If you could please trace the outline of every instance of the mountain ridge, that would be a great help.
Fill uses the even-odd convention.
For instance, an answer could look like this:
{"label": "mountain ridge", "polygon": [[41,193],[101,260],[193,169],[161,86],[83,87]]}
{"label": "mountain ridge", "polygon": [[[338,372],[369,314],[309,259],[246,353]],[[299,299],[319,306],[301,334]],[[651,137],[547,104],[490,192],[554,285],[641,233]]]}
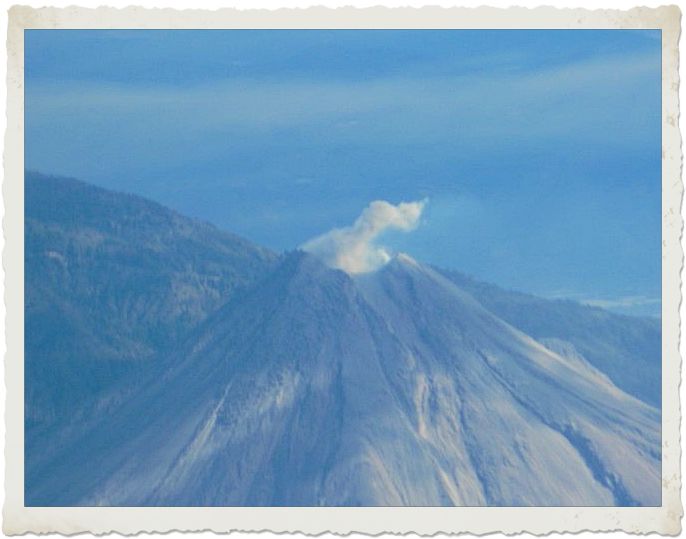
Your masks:
{"label": "mountain ridge", "polygon": [[[310,254],[292,252],[246,299],[224,309],[191,349],[180,351],[176,367],[94,430],[87,431],[47,467],[62,470],[31,504],[98,505],[328,505],[652,505],[659,499],[659,412],[608,384],[600,384],[587,372],[492,315],[475,300],[429,268],[393,262],[374,274],[353,277],[326,267]],[[63,487],[78,465],[81,479]],[[94,457],[98,465],[87,471],[81,463]],[[36,469],[29,481],[46,477],[45,469]],[[620,463],[613,460],[612,448],[622,447]]]}
{"label": "mountain ridge", "polygon": [[[475,286],[460,286],[457,279],[400,254],[377,272],[352,276],[326,266],[314,256],[298,250],[279,256],[238,243],[238,255],[248,248],[248,259],[195,256],[188,262],[196,273],[226,263],[245,281],[235,287],[214,283],[215,300],[194,323],[170,334],[170,343],[142,362],[154,366],[127,376],[108,376],[90,395],[71,397],[84,412],[69,421],[58,414],[47,427],[27,418],[25,496],[27,505],[256,506],[457,505],[657,505],[660,498],[660,410],[622,390],[603,368],[560,331],[534,336],[500,314],[515,312],[531,325],[539,318],[530,314],[537,302],[507,306],[508,293],[474,294]],[[101,268],[102,251],[87,251],[93,240],[78,224],[79,211],[67,215],[77,235],[38,237],[57,241],[49,249],[30,235],[44,223],[33,213],[28,228],[29,261],[61,265],[50,250],[70,261],[81,261],[85,250],[88,269]],[[79,294],[92,295],[105,281],[116,294],[131,294],[129,282],[110,271],[78,273]],[[68,307],[80,313],[78,302],[65,302],[53,276],[38,285],[35,272],[27,277],[27,294],[48,290],[44,305],[48,311]],[[168,250],[173,270],[177,254],[186,264],[187,252],[178,253],[173,234],[162,243],[156,224],[141,239]],[[141,222],[124,210],[126,226],[107,216],[104,226],[118,242],[127,226],[138,229]],[[92,380],[59,373],[60,363],[46,368],[60,393],[66,384],[89,384]],[[75,364],[103,360],[81,356],[72,333],[61,335]],[[148,252],[133,241],[130,256],[112,266],[125,274],[138,253]],[[67,328],[101,337],[97,324],[81,326],[69,318]],[[27,315],[51,343],[44,324],[29,301]],[[89,308],[122,305],[98,292]],[[36,387],[35,370],[27,369],[27,403]],[[27,364],[37,360],[32,335],[27,333]],[[155,298],[161,289],[152,285],[136,293]],[[203,235],[191,237],[214,253],[215,239],[202,243]],[[124,342],[130,335],[125,325],[114,334]],[[144,333],[149,318],[135,318]],[[635,368],[650,376],[644,361]],[[192,220],[181,224],[193,234]],[[148,266],[154,275],[159,259]],[[116,198],[126,208],[127,198]]]}
{"label": "mountain ridge", "polygon": [[537,339],[557,338],[572,343],[585,358],[606,374],[622,389],[655,406],[661,406],[661,321],[650,317],[631,316],[610,312],[600,308],[581,304],[572,300],[553,300],[540,298],[523,292],[507,290],[466,276],[456,271],[436,268],[442,274],[459,286],[468,291],[484,306],[519,329]]}
{"label": "mountain ridge", "polygon": [[[276,263],[277,255],[207,224],[199,224],[157,204],[137,196],[115,193],[72,179],[58,178],[27,172],[25,180],[25,281],[26,328],[25,337],[27,381],[26,408],[28,421],[47,427],[57,419],[82,413],[81,401],[92,407],[94,395],[86,389],[86,380],[99,391],[111,385],[112,380],[136,374],[142,364],[152,360],[194,327],[239,289],[248,286]],[[62,391],[76,377],[84,377],[73,388],[75,396]]]}

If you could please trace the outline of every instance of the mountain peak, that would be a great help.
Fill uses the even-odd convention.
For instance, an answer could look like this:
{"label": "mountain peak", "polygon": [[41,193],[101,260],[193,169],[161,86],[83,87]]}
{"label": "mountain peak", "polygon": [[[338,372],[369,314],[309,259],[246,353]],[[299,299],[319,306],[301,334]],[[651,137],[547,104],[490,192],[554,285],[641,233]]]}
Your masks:
{"label": "mountain peak", "polygon": [[[112,405],[99,406],[111,393],[98,393],[91,420],[70,423],[56,444],[50,430],[43,438],[27,436],[26,502],[30,505],[294,506],[389,505],[653,505],[660,502],[660,411],[623,393],[590,367],[588,351],[572,338],[554,340],[555,332],[536,335],[509,321],[473,287],[399,253],[371,272],[347,272],[332,266],[320,254],[298,250],[286,253],[261,269],[259,253],[236,246],[228,236],[195,227],[172,216],[151,222],[154,209],[115,194],[74,188],[60,199],[69,205],[71,227],[55,227],[68,208],[57,215],[39,184],[31,194],[45,206],[27,221],[27,258],[35,273],[28,274],[27,395],[35,395],[58,380],[58,388],[95,385],[100,360],[89,378],[68,371],[59,379],[51,362],[37,371],[35,362],[44,354],[31,343],[60,343],[51,337],[41,340],[36,328],[64,330],[64,341],[83,341],[71,326],[39,325],[53,309],[57,292],[82,295],[57,298],[88,322],[98,313],[92,328],[73,316],[72,327],[89,329],[95,337],[102,327],[135,337],[138,326],[158,328],[162,313],[182,313],[159,332],[167,338],[183,327],[184,315],[198,312],[198,322],[183,332],[184,340],[167,341],[160,364],[141,384],[122,376]],[[107,218],[72,210],[97,197],[113,197],[119,204]],[[345,231],[344,238],[356,237],[377,212],[401,210],[375,205],[357,228]],[[141,315],[129,322],[132,309],[103,310],[101,294],[107,305],[142,306]],[[68,256],[76,245],[81,255],[58,265],[46,252]],[[97,225],[103,239],[94,249],[92,229]],[[593,350],[607,350],[602,341],[593,341]]]}

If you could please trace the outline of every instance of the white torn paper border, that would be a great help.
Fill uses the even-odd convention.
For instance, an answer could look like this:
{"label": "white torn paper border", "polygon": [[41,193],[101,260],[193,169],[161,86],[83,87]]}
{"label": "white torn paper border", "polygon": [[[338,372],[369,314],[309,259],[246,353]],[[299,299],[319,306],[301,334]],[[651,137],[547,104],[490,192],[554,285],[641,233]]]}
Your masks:
{"label": "white torn paper border", "polygon": [[[6,383],[7,393],[6,498],[3,525],[6,534],[59,532],[67,535],[80,532],[133,534],[143,531],[197,530],[301,532],[306,534],[363,532],[368,534],[413,532],[423,534],[470,532],[480,534],[491,532],[545,534],[553,531],[620,530],[635,533],[677,534],[681,530],[679,408],[678,384],[680,378],[679,335],[680,271],[682,263],[680,201],[682,196],[680,134],[678,128],[678,44],[680,11],[675,7],[621,11],[558,10],[553,8],[465,9],[424,8],[420,9],[326,9],[258,11],[180,11],[172,10],[51,8],[39,9],[16,7],[11,9],[8,36],[8,125],[5,147],[5,248],[7,327]],[[23,58],[23,29],[31,28],[271,28],[562,28],[577,29],[604,28],[662,28],[663,46],[663,230],[663,478],[662,507],[650,508],[561,507],[543,508],[486,507],[428,508],[51,508],[23,507]]]}

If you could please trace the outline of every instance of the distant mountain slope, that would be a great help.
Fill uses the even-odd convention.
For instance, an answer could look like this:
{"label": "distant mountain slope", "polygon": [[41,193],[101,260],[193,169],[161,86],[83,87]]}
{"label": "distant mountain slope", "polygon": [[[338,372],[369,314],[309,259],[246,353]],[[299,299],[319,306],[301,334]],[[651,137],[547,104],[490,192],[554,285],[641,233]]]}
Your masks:
{"label": "distant mountain slope", "polygon": [[660,505],[660,412],[616,388],[607,378],[578,357],[552,351],[493,315],[466,293],[438,273],[403,256],[377,272],[355,277],[326,267],[310,255],[295,252],[259,285],[219,310],[177,356],[174,366],[93,427],[58,448],[50,448],[51,458],[44,465],[27,470],[27,505],[420,505]]}
{"label": "distant mountain slope", "polygon": [[660,326],[658,321],[621,316],[573,303],[544,300],[476,282],[455,272],[440,272],[401,254],[379,271],[351,277],[300,251],[280,256],[136,196],[114,193],[73,180],[27,173],[25,244],[25,504],[30,505],[652,505],[660,504]]}
{"label": "distant mountain slope", "polygon": [[520,330],[539,340],[552,338],[567,341],[594,366],[609,376],[618,387],[644,401],[659,408],[661,404],[661,360],[662,354],[661,323],[659,319],[626,316],[609,312],[599,308],[587,306],[568,300],[548,300],[523,293],[505,290],[494,285],[481,282],[455,271],[438,269],[441,274],[472,295],[487,309]]}
{"label": "distant mountain slope", "polygon": [[111,192],[74,180],[27,172],[25,176],[25,404],[27,435],[30,441],[34,427],[45,427],[71,419],[78,420],[82,411],[106,404],[107,389],[155,356],[169,353],[188,332],[242,288],[250,285],[266,273],[276,261],[276,255],[215,227],[183,217],[164,207],[136,196]]}

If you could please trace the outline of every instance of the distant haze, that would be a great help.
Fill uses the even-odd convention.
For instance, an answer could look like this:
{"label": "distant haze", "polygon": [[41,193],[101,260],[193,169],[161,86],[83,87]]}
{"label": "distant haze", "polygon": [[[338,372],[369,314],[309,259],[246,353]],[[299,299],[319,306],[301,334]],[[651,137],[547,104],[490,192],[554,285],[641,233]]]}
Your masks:
{"label": "distant haze", "polygon": [[[415,231],[386,230],[382,243],[391,250],[407,252],[421,262],[457,269],[487,281],[549,297],[569,298],[625,313],[659,315],[661,306],[661,32],[657,31],[52,31],[28,30],[25,37],[26,168],[75,177],[108,188],[140,194],[276,250],[292,249],[333,229],[346,231],[370,203],[430,200]],[[384,253],[357,242],[364,255],[339,264],[375,265]]]}

